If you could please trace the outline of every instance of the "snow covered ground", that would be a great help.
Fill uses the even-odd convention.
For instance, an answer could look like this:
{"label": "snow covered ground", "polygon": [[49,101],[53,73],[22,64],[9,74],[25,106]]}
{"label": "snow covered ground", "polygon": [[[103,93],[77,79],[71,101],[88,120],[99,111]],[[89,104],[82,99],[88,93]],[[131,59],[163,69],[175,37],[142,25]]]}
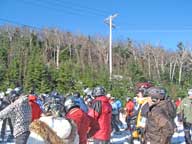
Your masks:
{"label": "snow covered ground", "polygon": [[[111,140],[111,144],[130,144],[131,136],[130,132],[125,130],[121,130],[121,132],[119,132],[116,134],[112,135]],[[187,144],[185,143],[184,134],[183,125],[177,122],[177,119],[175,119],[175,121],[177,125],[178,131],[174,133],[174,134],[171,140],[171,144]],[[120,120],[123,122],[124,126],[126,126],[125,119],[121,114],[120,116]],[[134,144],[140,144],[140,142],[136,140],[134,140]],[[89,142],[89,144],[92,144],[92,142]]]}
{"label": "snow covered ground", "polygon": [[[125,130],[121,131],[121,133],[117,135],[113,135],[111,138],[111,143],[114,144],[129,144],[130,142],[130,140],[131,136],[129,131],[123,131]],[[185,140],[184,135],[183,125],[177,122],[177,119],[175,119],[175,121],[177,125],[177,130],[178,128],[177,132],[175,132],[171,140],[171,144],[185,144]],[[123,117],[121,116],[120,118],[124,125],[126,125]],[[140,144],[140,142],[135,140],[134,143],[135,144]]]}
{"label": "snow covered ground", "polygon": [[[112,135],[111,140],[111,144],[129,144],[130,142],[131,136],[130,132],[122,129],[121,131]],[[171,144],[185,144],[184,135],[183,126],[181,124],[177,123],[178,128],[178,132],[176,132],[173,136],[171,142],[172,140]],[[14,144],[14,142],[3,142],[5,143],[0,142],[0,144]],[[124,125],[126,125],[123,117],[121,117],[121,121],[122,121]],[[10,135],[10,131],[8,128],[7,130],[6,137],[7,137],[9,133]],[[134,143],[135,144],[140,144],[139,142],[135,140]],[[91,140],[87,143],[89,144],[93,144],[93,143]],[[0,128],[2,123],[3,122],[0,122]]]}

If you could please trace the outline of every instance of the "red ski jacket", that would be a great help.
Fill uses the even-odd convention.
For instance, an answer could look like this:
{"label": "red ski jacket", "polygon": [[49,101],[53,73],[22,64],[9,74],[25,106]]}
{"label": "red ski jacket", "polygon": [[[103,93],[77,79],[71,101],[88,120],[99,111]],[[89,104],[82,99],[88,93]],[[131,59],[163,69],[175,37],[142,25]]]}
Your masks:
{"label": "red ski jacket", "polygon": [[66,115],[67,118],[71,119],[76,123],[78,131],[79,137],[79,144],[87,144],[87,137],[90,137],[95,134],[95,132],[99,129],[99,125],[98,125],[97,121],[94,120],[94,119],[87,115],[87,113],[83,112],[80,108],[76,107],[76,108],[71,109]]}
{"label": "red ski jacket", "polygon": [[134,108],[134,104],[131,100],[127,102],[125,108],[126,106],[126,111],[128,116],[132,116]]}
{"label": "red ski jacket", "polygon": [[105,96],[98,96],[100,97],[96,97],[96,98],[93,102],[92,106],[89,111],[88,114],[89,115],[94,118],[94,119],[98,121],[100,129],[95,133],[94,138],[96,139],[103,140],[105,141],[110,139],[111,129],[111,123],[112,109],[111,104],[109,102],[108,98]]}
{"label": "red ski jacket", "polygon": [[28,100],[29,98],[29,103],[31,107],[32,111],[32,121],[36,119],[39,119],[42,113],[42,111],[39,105],[36,103],[37,97],[33,95],[29,95]]}

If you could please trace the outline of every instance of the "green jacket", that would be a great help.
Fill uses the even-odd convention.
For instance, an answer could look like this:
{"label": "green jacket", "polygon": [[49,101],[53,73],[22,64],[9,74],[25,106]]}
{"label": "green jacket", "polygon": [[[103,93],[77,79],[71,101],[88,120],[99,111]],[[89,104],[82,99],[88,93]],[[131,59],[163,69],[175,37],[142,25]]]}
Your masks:
{"label": "green jacket", "polygon": [[187,122],[192,123],[192,99],[189,99],[189,97],[187,97],[183,99],[177,110],[177,113],[182,113],[183,112],[185,122]]}

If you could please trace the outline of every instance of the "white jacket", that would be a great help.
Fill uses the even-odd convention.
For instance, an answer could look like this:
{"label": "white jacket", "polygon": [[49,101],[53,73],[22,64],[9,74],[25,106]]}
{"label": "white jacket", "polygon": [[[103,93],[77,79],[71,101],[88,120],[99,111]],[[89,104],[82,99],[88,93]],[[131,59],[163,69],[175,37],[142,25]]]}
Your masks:
{"label": "white jacket", "polygon": [[[41,117],[39,121],[35,121],[31,124],[30,128],[31,132],[30,136],[29,136],[27,144],[47,144],[51,143],[52,144],[56,143],[59,144],[53,139],[59,139],[62,141],[59,143],[63,144],[68,144],[66,143],[73,144],[79,144],[79,137],[77,131],[76,125],[72,122],[71,121],[64,118],[55,117],[51,116],[43,116],[45,117]],[[56,137],[54,136],[55,134],[56,136]],[[51,141],[53,142],[50,142]]]}

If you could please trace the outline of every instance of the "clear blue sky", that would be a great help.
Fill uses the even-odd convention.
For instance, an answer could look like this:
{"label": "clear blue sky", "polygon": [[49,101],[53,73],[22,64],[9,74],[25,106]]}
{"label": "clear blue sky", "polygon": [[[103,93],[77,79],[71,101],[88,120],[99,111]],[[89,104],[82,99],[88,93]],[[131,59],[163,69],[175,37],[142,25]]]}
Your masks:
{"label": "clear blue sky", "polygon": [[192,44],[192,0],[93,0],[55,0],[0,0],[0,24],[7,23],[6,21],[34,26],[35,27],[57,27],[63,30],[68,30],[74,32],[78,32],[93,35],[95,34],[108,36],[109,30],[108,26],[103,23],[104,19],[110,15],[117,12],[119,15],[114,21],[117,27],[117,28],[113,30],[113,38],[119,40],[129,38],[139,42],[150,42],[155,45],[159,43],[168,49],[176,49],[176,46],[179,41],[186,43]]}

